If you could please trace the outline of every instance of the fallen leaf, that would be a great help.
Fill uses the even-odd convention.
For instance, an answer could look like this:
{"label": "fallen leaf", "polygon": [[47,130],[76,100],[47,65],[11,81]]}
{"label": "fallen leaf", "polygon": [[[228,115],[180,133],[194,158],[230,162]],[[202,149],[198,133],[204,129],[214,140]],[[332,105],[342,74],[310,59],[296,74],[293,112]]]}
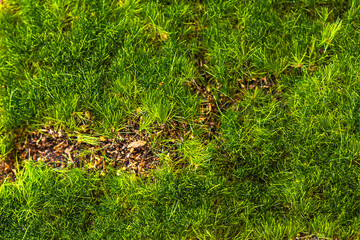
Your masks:
{"label": "fallen leaf", "polygon": [[106,137],[102,136],[100,136],[99,139],[101,142],[105,142],[107,140]]}
{"label": "fallen leaf", "polygon": [[167,32],[162,32],[161,34],[160,32],[160,37],[162,41],[164,41],[168,39],[169,35]]}
{"label": "fallen leaf", "polygon": [[147,142],[145,141],[135,141],[131,143],[126,147],[129,148],[136,148],[144,146]]}
{"label": "fallen leaf", "polygon": [[86,119],[90,119],[91,117],[91,115],[89,111],[86,111],[85,113],[85,117]]}

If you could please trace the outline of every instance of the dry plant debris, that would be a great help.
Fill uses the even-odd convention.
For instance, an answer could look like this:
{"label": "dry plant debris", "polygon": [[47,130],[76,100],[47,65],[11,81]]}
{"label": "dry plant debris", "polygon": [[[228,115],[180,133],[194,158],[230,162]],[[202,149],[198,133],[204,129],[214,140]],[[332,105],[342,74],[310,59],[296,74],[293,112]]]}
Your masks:
{"label": "dry plant debris", "polygon": [[0,180],[8,176],[15,180],[16,165],[13,159],[30,159],[36,162],[42,162],[51,167],[56,168],[74,167],[79,168],[86,168],[90,171],[100,170],[102,172],[106,172],[108,166],[131,171],[138,174],[146,174],[147,171],[154,168],[159,161],[159,159],[153,152],[145,134],[137,134],[132,132],[122,133],[118,133],[118,137],[110,138],[102,136],[96,137],[79,133],[70,135],[63,130],[56,130],[51,126],[35,131],[28,135],[25,141],[16,140],[17,143],[8,158],[0,161]]}
{"label": "dry plant debris", "polygon": [[[320,237],[314,234],[311,234],[303,232],[296,235],[295,240],[321,240],[330,239],[325,237]],[[332,238],[335,240],[338,240],[338,238],[336,237]]]}

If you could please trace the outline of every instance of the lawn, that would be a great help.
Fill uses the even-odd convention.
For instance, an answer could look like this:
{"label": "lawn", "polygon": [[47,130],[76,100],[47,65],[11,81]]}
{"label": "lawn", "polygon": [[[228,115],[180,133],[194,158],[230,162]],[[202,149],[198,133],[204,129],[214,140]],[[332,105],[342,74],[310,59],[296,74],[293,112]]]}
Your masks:
{"label": "lawn", "polygon": [[360,0],[320,0],[101,0],[2,0],[0,7],[0,239],[360,239],[360,41]]}

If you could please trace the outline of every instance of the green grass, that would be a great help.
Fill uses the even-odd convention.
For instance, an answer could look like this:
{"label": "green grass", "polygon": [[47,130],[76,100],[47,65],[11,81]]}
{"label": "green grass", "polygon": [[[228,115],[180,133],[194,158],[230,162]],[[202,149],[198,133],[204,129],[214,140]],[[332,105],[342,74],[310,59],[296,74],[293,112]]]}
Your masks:
{"label": "green grass", "polygon": [[[69,130],[80,130],[79,122],[91,121],[88,127],[99,135],[108,135],[123,129],[130,120],[137,121],[140,130],[148,133],[152,146],[160,154],[161,166],[145,177],[114,169],[105,176],[79,169],[53,169],[26,161],[15,182],[6,179],[0,186],[0,239],[280,239],[293,239],[300,233],[315,234],[321,238],[358,239],[360,235],[359,211],[360,161],[359,123],[360,91],[359,67],[360,1],[314,0],[269,1],[221,0],[192,1],[182,0],[163,1],[147,0],[105,1],[54,0],[40,1],[4,0],[0,8],[0,106],[0,154],[4,159],[14,145],[15,134],[21,129],[34,128],[50,124]],[[209,140],[207,128],[197,120],[202,117],[202,106],[206,99],[192,90],[191,85],[207,88],[220,108],[215,120],[221,124],[216,133]],[[171,127],[178,123],[186,123],[190,130],[176,128],[182,139],[156,134],[159,126]],[[93,142],[95,136],[81,135],[82,141]],[[166,148],[171,142],[177,150]],[[267,80],[270,86],[261,87]],[[176,158],[168,152],[176,151]]]}

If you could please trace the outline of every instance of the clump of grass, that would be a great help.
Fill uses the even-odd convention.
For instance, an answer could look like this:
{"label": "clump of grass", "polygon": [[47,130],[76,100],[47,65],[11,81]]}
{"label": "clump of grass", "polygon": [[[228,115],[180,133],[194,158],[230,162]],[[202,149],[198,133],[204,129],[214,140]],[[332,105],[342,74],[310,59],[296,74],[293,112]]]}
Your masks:
{"label": "clump of grass", "polygon": [[[145,4],[136,2],[117,5],[112,2],[104,3],[100,6],[96,4],[84,5],[70,1],[66,4],[59,4],[54,2],[30,4],[24,3],[9,2],[8,10],[1,13],[4,19],[13,16],[16,20],[2,27],[1,31],[7,41],[3,46],[7,49],[2,56],[2,62],[4,85],[2,102],[4,111],[2,119],[5,129],[12,129],[35,119],[51,119],[73,129],[76,122],[72,113],[76,112],[91,111],[105,128],[122,124],[140,107],[144,106],[157,123],[171,120],[174,110],[180,117],[185,104],[186,110],[183,118],[192,119],[196,112],[187,110],[196,106],[195,100],[186,89],[185,82],[194,76],[194,67],[186,57],[186,46],[177,41],[176,35],[172,36],[168,31],[175,25],[180,28],[175,21],[169,22],[155,16],[156,9],[163,15],[171,13],[185,19],[189,5],[184,3],[175,12],[169,7],[162,10],[151,3]],[[10,31],[9,27],[17,28],[17,32]],[[14,34],[23,36],[16,38]],[[7,63],[11,57],[11,64]]]}

